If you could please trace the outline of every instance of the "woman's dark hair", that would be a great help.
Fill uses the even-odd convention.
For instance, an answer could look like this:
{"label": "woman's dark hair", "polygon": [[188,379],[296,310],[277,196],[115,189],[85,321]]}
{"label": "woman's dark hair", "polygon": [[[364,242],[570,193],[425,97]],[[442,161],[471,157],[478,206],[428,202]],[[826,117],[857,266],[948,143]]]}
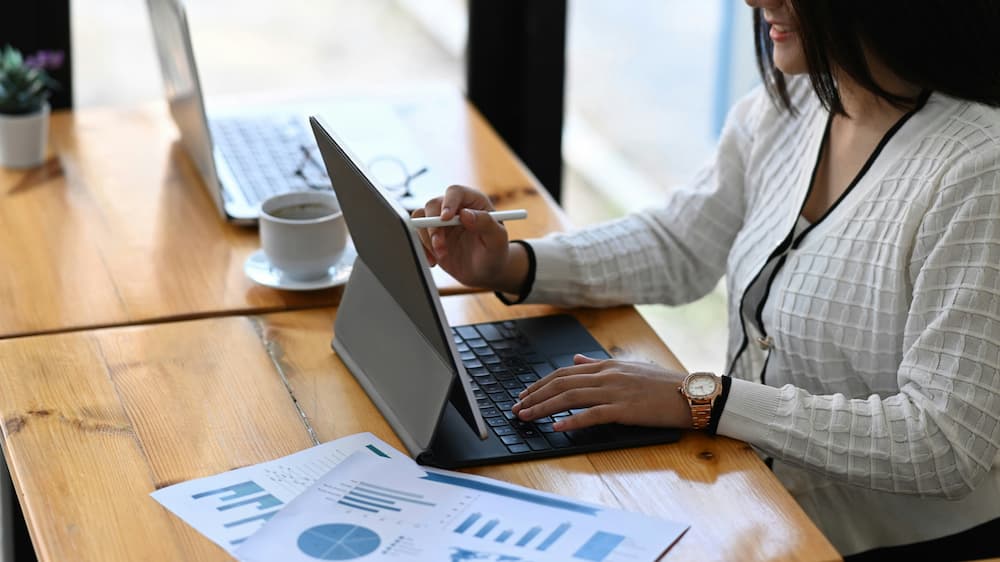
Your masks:
{"label": "woman's dark hair", "polygon": [[[834,113],[846,115],[836,86],[834,67],[848,75],[863,88],[901,108],[913,106],[918,99],[894,94],[883,89],[874,80],[865,57],[865,49],[901,78],[925,90],[937,91],[956,98],[1000,106],[1000,0],[789,0],[795,16],[812,86],[824,106]],[[754,12],[755,45],[758,65],[766,88],[775,101],[794,113],[783,74],[774,66],[769,24],[763,18],[759,7]]]}

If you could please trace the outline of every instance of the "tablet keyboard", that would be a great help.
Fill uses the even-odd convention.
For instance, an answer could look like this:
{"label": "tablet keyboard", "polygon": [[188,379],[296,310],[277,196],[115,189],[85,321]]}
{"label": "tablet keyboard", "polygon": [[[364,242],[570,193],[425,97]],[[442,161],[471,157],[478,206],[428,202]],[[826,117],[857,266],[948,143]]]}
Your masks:
{"label": "tablet keyboard", "polygon": [[[453,327],[452,331],[455,343],[467,372],[471,376],[474,395],[483,418],[491,430],[513,454],[564,448],[589,441],[588,431],[567,433],[554,431],[553,422],[582,410],[570,410],[528,422],[518,420],[511,410],[520,392],[532,383],[549,374],[556,368],[572,364],[572,354],[549,359],[538,353],[518,330],[512,321]],[[589,351],[584,353],[591,356],[608,357],[603,351]]]}

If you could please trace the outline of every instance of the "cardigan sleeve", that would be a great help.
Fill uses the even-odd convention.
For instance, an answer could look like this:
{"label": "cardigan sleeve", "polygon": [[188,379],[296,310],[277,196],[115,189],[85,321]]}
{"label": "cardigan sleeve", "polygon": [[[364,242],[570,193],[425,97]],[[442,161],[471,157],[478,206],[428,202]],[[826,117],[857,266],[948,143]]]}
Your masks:
{"label": "cardigan sleeve", "polygon": [[950,187],[941,189],[919,227],[909,265],[913,291],[907,318],[901,363],[895,373],[899,389],[896,395],[850,399],[841,394],[813,395],[789,384],[780,389],[735,379],[717,433],[747,441],[787,462],[822,473],[827,477],[874,490],[931,497],[960,498],[970,493],[991,470],[1000,450],[1000,170],[1000,157],[977,158],[975,163],[952,172]]}
{"label": "cardigan sleeve", "polygon": [[743,223],[745,206],[744,181],[745,164],[752,142],[753,122],[759,118],[766,95],[759,89],[740,100],[730,112],[714,157],[689,186],[674,191],[662,207],[638,213],[601,225],[530,241],[537,258],[536,281],[526,302],[542,302],[570,306],[607,306],[619,304],[657,303],[678,304],[694,300],[712,290],[724,272],[730,247]]}

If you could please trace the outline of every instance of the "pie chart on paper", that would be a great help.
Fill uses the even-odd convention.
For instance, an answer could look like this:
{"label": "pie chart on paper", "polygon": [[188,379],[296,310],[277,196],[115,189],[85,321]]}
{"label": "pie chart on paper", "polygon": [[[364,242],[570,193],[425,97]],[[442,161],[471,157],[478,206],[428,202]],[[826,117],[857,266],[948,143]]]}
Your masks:
{"label": "pie chart on paper", "polygon": [[325,524],[309,528],[300,535],[297,541],[298,548],[305,554],[318,560],[337,561],[354,560],[367,555],[375,551],[381,543],[380,536],[370,529],[361,526],[349,524]]}

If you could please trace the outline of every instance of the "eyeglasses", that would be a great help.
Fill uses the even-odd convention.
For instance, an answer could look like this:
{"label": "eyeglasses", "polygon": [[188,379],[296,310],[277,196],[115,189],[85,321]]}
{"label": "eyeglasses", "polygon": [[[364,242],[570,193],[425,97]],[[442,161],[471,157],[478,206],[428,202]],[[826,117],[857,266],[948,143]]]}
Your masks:
{"label": "eyeglasses", "polygon": [[379,182],[384,188],[394,194],[398,198],[405,198],[414,196],[410,188],[412,181],[428,172],[429,168],[425,166],[412,173],[410,173],[404,162],[398,158],[389,155],[377,157],[367,164],[368,170]]}
{"label": "eyeglasses", "polygon": [[[320,191],[327,191],[332,189],[330,181],[325,169],[314,156],[311,148],[301,144],[299,147],[303,157],[299,164],[293,172],[293,174],[301,179],[309,189]],[[312,169],[312,173],[307,173],[307,165]]]}
{"label": "eyeglasses", "polygon": [[[398,198],[413,197],[410,187],[412,182],[429,171],[429,167],[425,166],[411,173],[404,162],[399,158],[387,155],[374,158],[367,165],[368,172],[388,191]],[[302,179],[307,187],[314,190],[330,190],[331,186],[329,178],[324,167],[314,155],[313,149],[304,145],[299,145],[303,158],[292,174]]]}

